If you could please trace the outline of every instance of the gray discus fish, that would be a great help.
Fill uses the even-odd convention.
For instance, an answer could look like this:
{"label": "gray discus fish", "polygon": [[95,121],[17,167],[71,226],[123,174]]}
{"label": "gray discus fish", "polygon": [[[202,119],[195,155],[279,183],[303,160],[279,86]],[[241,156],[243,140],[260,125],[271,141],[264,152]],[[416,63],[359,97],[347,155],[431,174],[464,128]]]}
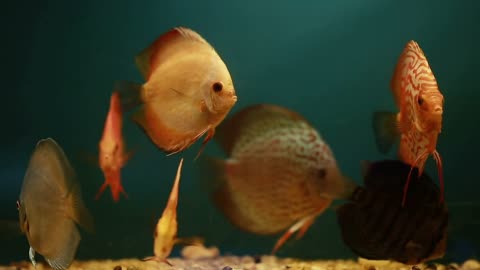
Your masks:
{"label": "gray discus fish", "polygon": [[74,171],[61,147],[51,137],[38,142],[30,159],[24,178],[17,207],[19,212],[19,220],[21,229],[26,235],[30,246],[29,255],[30,259],[35,267],[35,252],[41,254],[52,268],[56,270],[68,268],[73,261],[81,238],[77,225],[78,224],[90,232],[94,231],[93,219],[88,210],[83,203],[79,184],[76,180]]}

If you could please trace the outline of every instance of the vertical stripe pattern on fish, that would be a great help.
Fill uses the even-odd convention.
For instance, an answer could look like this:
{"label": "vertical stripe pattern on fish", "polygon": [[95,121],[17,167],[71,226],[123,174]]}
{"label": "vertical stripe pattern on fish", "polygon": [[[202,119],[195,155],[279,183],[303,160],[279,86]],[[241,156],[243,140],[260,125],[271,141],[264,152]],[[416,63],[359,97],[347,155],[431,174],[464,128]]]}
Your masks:
{"label": "vertical stripe pattern on fish", "polygon": [[[396,114],[385,112],[374,112],[374,127],[378,148],[385,153],[399,136],[400,142],[398,154],[400,159],[406,163],[418,168],[418,173],[422,175],[427,157],[432,154],[437,165],[442,194],[440,200],[443,200],[443,166],[441,157],[436,148],[438,136],[441,131],[444,98],[439,90],[437,82],[425,56],[422,50],[415,41],[409,41],[405,47],[400,57],[391,81],[391,87],[397,106],[400,111]],[[404,202],[411,176],[411,172],[407,177],[407,181],[404,188]]]}

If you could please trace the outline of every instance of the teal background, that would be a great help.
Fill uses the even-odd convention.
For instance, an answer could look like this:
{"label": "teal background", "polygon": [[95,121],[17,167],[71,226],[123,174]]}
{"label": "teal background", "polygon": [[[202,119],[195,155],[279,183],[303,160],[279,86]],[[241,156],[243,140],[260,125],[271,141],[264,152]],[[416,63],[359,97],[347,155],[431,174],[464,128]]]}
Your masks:
{"label": "teal background", "polygon": [[[480,3],[474,0],[400,1],[373,0],[301,1],[92,1],[58,1],[4,1],[2,7],[1,76],[2,80],[0,150],[0,219],[17,219],[16,202],[30,154],[39,138],[52,137],[63,147],[77,171],[82,185],[84,199],[96,219],[97,231],[95,235],[84,234],[77,255],[77,259],[100,258],[144,257],[152,253],[154,224],[164,208],[180,156],[186,157],[181,185],[178,210],[179,236],[201,236],[206,238],[206,245],[218,245],[224,253],[245,254],[268,254],[278,236],[265,237],[244,233],[231,226],[211,204],[201,184],[192,159],[198,149],[197,144],[183,154],[167,157],[150,143],[149,139],[129,120],[125,121],[124,128],[127,144],[138,152],[123,170],[123,184],[130,197],[113,204],[109,189],[98,202],[93,199],[103,180],[100,170],[82,158],[82,152],[96,154],[114,82],[120,80],[143,81],[133,59],[136,54],[162,33],[177,25],[195,29],[214,46],[229,67],[239,99],[230,115],[251,104],[273,103],[298,111],[316,127],[331,147],[342,170],[360,184],[360,161],[395,158],[395,150],[384,156],[376,150],[371,125],[371,113],[376,110],[395,110],[389,82],[398,57],[407,41],[416,40],[425,52],[445,99],[443,130],[439,138],[438,149],[443,158],[447,201],[451,202],[450,208],[452,217],[449,248],[445,259],[457,260],[476,255],[480,246],[478,190],[479,117]],[[287,243],[277,255],[309,258],[354,258],[354,254],[343,245],[333,210],[329,210],[319,217],[302,240]],[[0,264],[14,260],[28,260],[28,244],[24,236],[1,239]],[[218,146],[210,142],[205,153],[218,156]],[[426,171],[437,179],[433,160],[429,159]],[[179,246],[172,255],[178,255]]]}

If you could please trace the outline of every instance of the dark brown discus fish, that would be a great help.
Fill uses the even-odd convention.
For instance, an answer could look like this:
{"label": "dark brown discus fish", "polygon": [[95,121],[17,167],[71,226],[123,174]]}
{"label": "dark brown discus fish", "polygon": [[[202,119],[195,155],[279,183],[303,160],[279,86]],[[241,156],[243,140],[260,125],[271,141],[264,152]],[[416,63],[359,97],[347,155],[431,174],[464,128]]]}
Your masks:
{"label": "dark brown discus fish", "polygon": [[414,172],[405,206],[400,205],[403,194],[402,189],[411,166],[400,161],[377,161],[367,165],[364,171],[364,179],[365,187],[358,187],[350,198],[351,202],[344,204],[337,209],[337,216],[341,231],[343,240],[357,255],[367,259],[378,260],[392,260],[411,265],[443,257],[445,253],[446,246],[448,219],[448,212],[444,202],[438,204],[441,193],[430,177],[424,172],[419,178],[417,172]]}

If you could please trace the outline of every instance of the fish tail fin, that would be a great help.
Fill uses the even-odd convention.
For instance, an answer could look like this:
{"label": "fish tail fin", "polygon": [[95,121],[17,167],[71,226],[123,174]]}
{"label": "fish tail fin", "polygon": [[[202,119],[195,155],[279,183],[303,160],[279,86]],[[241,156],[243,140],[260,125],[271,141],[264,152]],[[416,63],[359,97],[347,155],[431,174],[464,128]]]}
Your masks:
{"label": "fish tail fin", "polygon": [[95,200],[99,200],[101,196],[105,190],[108,186],[108,184],[106,180],[101,186],[97,192],[96,197],[95,195]]}
{"label": "fish tail fin", "polygon": [[386,154],[398,138],[400,134],[399,134],[397,121],[396,114],[391,112],[373,112],[373,126],[376,144],[378,149],[381,153]]}
{"label": "fish tail fin", "polygon": [[78,184],[74,184],[70,196],[70,201],[69,215],[75,222],[81,226],[86,230],[91,233],[95,232],[94,220],[93,217],[85,205],[82,199],[80,185]]}
{"label": "fish tail fin", "polygon": [[120,100],[122,111],[129,111],[143,103],[141,96],[142,85],[133,82],[123,81],[116,81],[114,87],[114,91],[118,92]]}
{"label": "fish tail fin", "polygon": [[106,174],[107,179],[106,179],[105,183],[111,183],[110,187],[112,198],[114,202],[118,202],[120,200],[120,196],[121,194],[125,196],[128,200],[128,195],[125,191],[122,185],[121,181],[121,177],[120,170],[114,170],[116,171],[111,171]]}

